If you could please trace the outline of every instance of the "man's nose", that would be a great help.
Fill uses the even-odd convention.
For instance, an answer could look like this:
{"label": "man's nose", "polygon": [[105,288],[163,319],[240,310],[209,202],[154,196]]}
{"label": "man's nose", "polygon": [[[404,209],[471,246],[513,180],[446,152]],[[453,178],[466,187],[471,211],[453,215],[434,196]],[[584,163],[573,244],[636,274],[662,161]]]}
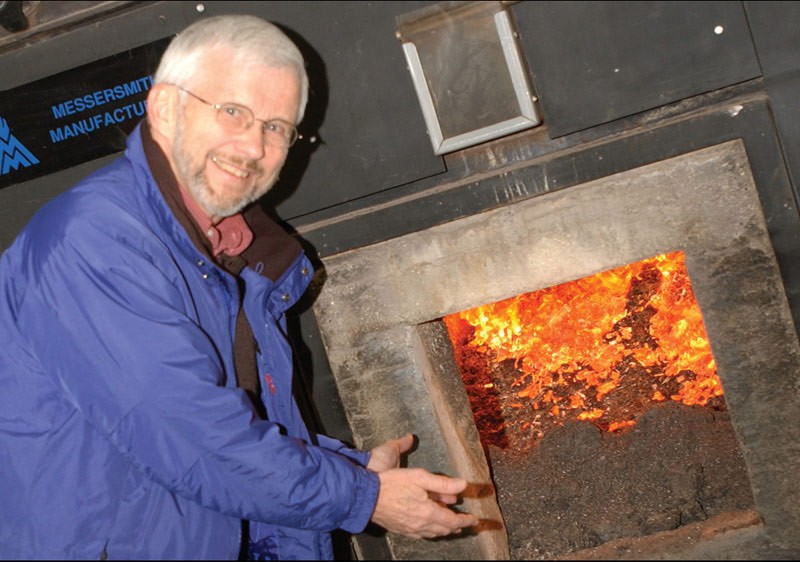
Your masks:
{"label": "man's nose", "polygon": [[266,148],[266,139],[261,128],[256,124],[240,132],[237,141],[237,147],[249,158],[255,160],[259,160],[264,156]]}

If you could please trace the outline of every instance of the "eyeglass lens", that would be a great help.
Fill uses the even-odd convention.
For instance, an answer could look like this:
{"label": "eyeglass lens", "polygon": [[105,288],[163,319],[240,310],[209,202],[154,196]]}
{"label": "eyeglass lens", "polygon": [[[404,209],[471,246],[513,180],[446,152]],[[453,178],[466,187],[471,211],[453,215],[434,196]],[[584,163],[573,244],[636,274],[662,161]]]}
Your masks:
{"label": "eyeglass lens", "polygon": [[[241,131],[249,128],[256,120],[251,110],[247,107],[231,103],[227,103],[219,105],[218,112],[218,118],[223,126],[234,131]],[[295,127],[288,123],[278,120],[264,121],[258,120],[261,126],[264,137],[271,142],[286,146],[290,146],[298,139],[298,133]]]}

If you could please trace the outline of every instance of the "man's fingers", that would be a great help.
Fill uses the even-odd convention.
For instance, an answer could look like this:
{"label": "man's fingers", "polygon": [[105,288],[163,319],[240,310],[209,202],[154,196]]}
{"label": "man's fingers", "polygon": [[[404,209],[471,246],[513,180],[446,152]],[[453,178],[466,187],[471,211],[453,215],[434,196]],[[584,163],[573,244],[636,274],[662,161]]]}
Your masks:
{"label": "man's fingers", "polygon": [[429,492],[429,496],[432,500],[442,504],[451,505],[456,504],[459,500],[459,496],[452,494],[442,494],[431,492]]}
{"label": "man's fingers", "polygon": [[416,470],[418,480],[418,484],[429,492],[445,496],[450,495],[456,495],[462,492],[468,484],[466,480],[459,478],[453,478],[441,475],[434,474],[422,469]]}
{"label": "man's fingers", "polygon": [[412,433],[408,433],[401,437],[396,440],[399,446],[400,454],[405,453],[409,451],[413,447],[414,441],[414,437]]}
{"label": "man's fingers", "polygon": [[393,469],[378,473],[381,483],[378,498],[372,520],[389,531],[398,532],[410,537],[421,538],[432,538],[460,532],[464,528],[478,525],[479,521],[475,516],[453,510],[446,504],[455,503],[458,499],[457,494],[466,487],[467,481],[434,474],[424,469]]}
{"label": "man's fingers", "polygon": [[459,533],[463,528],[476,526],[479,522],[478,518],[471,514],[454,511],[446,507],[439,506],[441,513],[434,518],[434,524],[429,529],[437,533],[436,536],[441,536],[452,533]]}

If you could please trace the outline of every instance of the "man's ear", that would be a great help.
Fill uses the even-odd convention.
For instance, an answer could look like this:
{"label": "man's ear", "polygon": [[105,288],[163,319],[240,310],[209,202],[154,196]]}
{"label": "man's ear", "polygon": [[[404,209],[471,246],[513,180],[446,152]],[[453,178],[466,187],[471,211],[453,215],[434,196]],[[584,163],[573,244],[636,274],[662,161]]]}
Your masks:
{"label": "man's ear", "polygon": [[154,84],[148,93],[147,100],[147,114],[151,129],[155,133],[169,139],[173,139],[175,128],[177,123],[178,107],[179,101],[177,88],[168,84]]}

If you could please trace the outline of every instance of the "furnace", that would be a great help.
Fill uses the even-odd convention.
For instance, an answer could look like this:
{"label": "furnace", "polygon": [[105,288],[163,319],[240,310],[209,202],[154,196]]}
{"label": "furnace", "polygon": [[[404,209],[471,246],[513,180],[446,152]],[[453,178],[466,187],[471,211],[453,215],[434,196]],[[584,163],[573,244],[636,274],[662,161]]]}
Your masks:
{"label": "furnace", "polygon": [[[772,548],[797,548],[799,493],[795,481],[800,469],[796,422],[800,415],[800,351],[777,263],[743,143],[735,139],[553,192],[524,198],[484,212],[328,257],[324,262],[326,277],[313,307],[339,392],[357,444],[366,448],[409,430],[420,437],[419,448],[409,458],[410,464],[466,478],[475,484],[463,507],[482,516],[484,523],[477,534],[448,540],[414,541],[388,536],[393,558],[484,558],[494,559],[553,558],[608,547],[625,534],[616,529],[569,546],[568,553],[527,551],[506,517],[507,505],[494,478],[508,463],[493,467],[487,458],[442,318],[466,310],[581,279],[660,256],[680,254],[697,301],[724,396],[708,395],[719,406],[710,417],[688,405],[669,400],[636,423],[627,435],[669,430],[706,433],[696,444],[706,457],[690,466],[714,464],[707,446],[715,442],[734,456],[723,473],[735,489],[726,500],[732,511],[686,510],[674,520],[657,515],[645,526],[672,555],[719,557],[726,547],[730,556]],[[557,447],[562,457],[602,460],[603,448],[599,434],[576,429],[572,422],[557,429],[574,433]],[[608,506],[633,515],[636,496],[653,492],[635,477],[629,479],[631,492],[626,505]],[[576,497],[590,492],[578,478],[552,482]],[[700,533],[698,541],[664,541],[663,532],[679,534],[688,530]],[[521,193],[538,178],[515,171],[516,190]],[[541,516],[542,504],[526,502],[527,516]],[[649,460],[652,450],[635,443],[632,449]],[[580,527],[579,515],[562,523],[565,529]]]}

